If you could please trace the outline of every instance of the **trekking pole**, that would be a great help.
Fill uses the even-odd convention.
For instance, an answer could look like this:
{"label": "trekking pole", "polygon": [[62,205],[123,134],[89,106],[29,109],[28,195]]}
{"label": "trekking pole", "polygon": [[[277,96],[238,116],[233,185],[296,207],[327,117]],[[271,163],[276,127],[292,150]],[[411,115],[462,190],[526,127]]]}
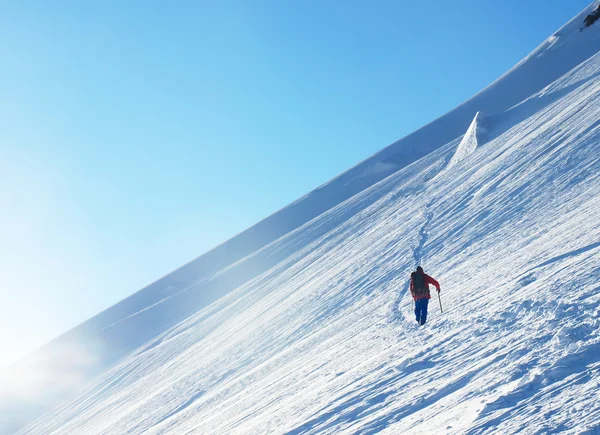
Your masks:
{"label": "trekking pole", "polygon": [[441,313],[443,313],[443,310],[441,300],[440,291],[438,291],[438,296],[440,307]]}

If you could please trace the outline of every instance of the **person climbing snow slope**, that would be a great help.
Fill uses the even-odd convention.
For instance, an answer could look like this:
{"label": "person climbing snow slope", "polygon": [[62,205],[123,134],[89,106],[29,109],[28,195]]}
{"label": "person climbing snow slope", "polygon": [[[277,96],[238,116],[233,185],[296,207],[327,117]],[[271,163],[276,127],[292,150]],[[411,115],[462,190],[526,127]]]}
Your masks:
{"label": "person climbing snow slope", "polygon": [[431,297],[429,288],[429,284],[434,285],[439,293],[441,291],[440,284],[432,277],[424,273],[423,268],[419,265],[415,272],[411,272],[410,286],[410,290],[415,302],[415,314],[417,322],[421,325],[426,324],[428,303]]}

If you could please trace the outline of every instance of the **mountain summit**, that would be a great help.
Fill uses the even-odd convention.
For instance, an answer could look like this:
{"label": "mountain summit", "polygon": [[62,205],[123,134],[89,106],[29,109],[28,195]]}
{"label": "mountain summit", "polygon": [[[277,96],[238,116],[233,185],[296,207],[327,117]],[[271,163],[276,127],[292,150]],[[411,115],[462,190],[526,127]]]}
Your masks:
{"label": "mountain summit", "polygon": [[[590,20],[600,6],[597,0],[491,85],[450,112],[400,140],[235,237],[54,340],[4,372],[0,380],[0,432],[30,434],[299,433],[600,433],[600,286],[600,23]],[[436,298],[430,301],[428,323],[420,328],[414,320],[407,279],[418,264],[440,281],[444,313],[440,313]]]}

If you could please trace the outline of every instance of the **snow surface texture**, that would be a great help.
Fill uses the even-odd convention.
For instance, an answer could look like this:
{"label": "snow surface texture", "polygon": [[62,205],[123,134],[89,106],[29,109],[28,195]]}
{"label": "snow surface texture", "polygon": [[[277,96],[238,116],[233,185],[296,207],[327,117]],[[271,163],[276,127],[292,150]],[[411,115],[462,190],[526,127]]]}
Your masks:
{"label": "snow surface texture", "polygon": [[[600,433],[600,146],[600,25],[579,31],[584,17],[598,6],[597,1],[491,86],[445,116],[401,140],[249,230],[55,340],[4,374],[0,398],[0,417],[5,433],[52,434],[317,433]],[[435,298],[431,300],[429,323],[420,329],[413,318],[406,277],[417,263],[442,283],[443,315]]]}

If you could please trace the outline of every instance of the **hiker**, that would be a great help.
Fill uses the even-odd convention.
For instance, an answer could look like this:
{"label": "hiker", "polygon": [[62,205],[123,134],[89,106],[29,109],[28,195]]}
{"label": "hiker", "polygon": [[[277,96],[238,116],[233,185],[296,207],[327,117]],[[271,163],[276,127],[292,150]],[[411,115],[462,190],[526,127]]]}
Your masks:
{"label": "hiker", "polygon": [[440,291],[440,284],[432,277],[424,273],[423,268],[418,265],[416,272],[411,272],[410,286],[410,290],[415,302],[415,314],[417,322],[421,325],[425,324],[427,316],[428,303],[431,296],[429,288],[429,284],[434,285],[439,293]]}

